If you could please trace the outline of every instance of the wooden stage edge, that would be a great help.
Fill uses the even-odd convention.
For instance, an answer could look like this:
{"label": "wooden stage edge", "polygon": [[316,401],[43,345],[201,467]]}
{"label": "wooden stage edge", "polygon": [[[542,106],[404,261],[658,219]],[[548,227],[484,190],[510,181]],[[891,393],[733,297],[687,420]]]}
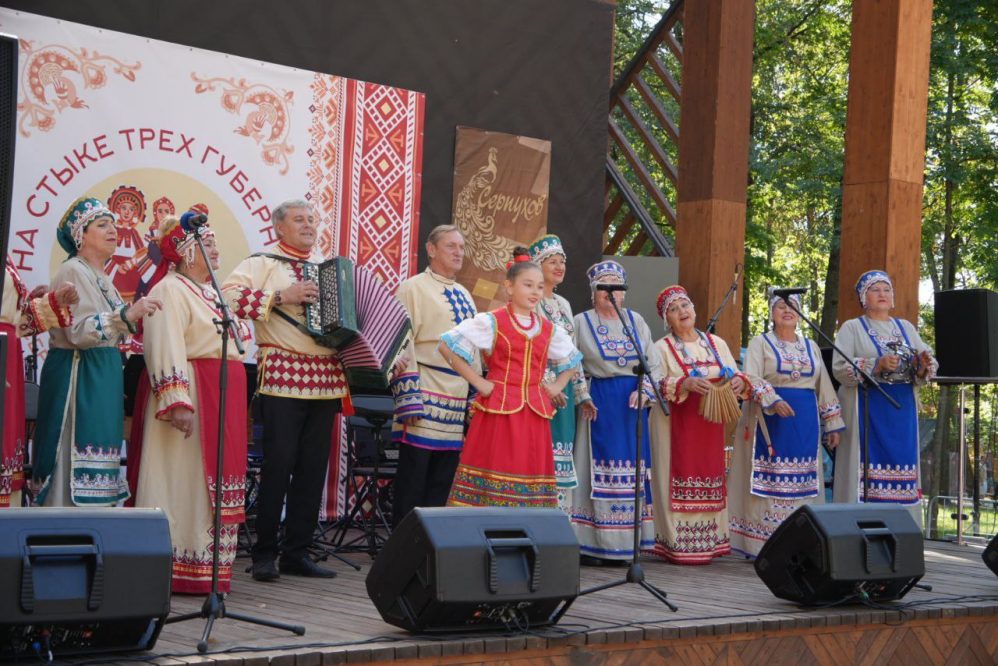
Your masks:
{"label": "wooden stage edge", "polygon": [[[680,611],[671,613],[635,584],[579,598],[558,625],[524,634],[484,633],[471,635],[413,636],[384,623],[367,597],[364,582],[370,560],[365,554],[351,557],[362,569],[357,572],[333,560],[326,564],[340,573],[332,581],[286,577],[275,583],[256,583],[243,570],[248,560],[239,558],[232,593],[227,600],[227,610],[307,626],[305,637],[225,618],[215,624],[208,655],[197,655],[194,648],[204,626],[203,620],[167,625],[152,653],[107,656],[87,663],[209,663],[248,666],[263,664],[308,666],[378,662],[401,664],[523,664],[527,665],[750,664],[930,664],[990,665],[998,663],[998,578],[981,562],[982,547],[926,542],[926,583],[934,590],[915,589],[901,601],[877,609],[856,605],[806,610],[772,596],[743,558],[729,556],[702,567],[681,567],[652,560],[642,561],[648,581],[666,590]],[[582,567],[582,588],[620,579],[625,569]],[[173,614],[199,610],[201,597],[174,596]]]}

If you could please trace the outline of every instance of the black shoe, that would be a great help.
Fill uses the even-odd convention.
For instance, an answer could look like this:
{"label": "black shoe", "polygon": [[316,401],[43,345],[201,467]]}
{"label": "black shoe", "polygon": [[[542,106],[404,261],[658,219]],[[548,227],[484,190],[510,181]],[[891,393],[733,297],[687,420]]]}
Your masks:
{"label": "black shoe", "polygon": [[580,555],[580,564],[583,566],[600,567],[605,565],[606,561],[600,558],[588,555]]}
{"label": "black shoe", "polygon": [[291,560],[281,559],[279,564],[281,573],[291,575],[318,578],[333,578],[337,576],[336,572],[321,567],[307,557],[295,560]]}
{"label": "black shoe", "polygon": [[262,582],[269,582],[274,581],[281,577],[275,564],[274,560],[257,561],[252,563],[252,576],[254,580]]}

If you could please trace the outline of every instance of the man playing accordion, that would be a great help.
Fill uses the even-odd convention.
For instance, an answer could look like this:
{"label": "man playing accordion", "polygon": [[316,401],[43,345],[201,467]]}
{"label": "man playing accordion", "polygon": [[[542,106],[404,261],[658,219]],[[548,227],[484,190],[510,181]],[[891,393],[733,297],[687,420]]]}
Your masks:
{"label": "man playing accordion", "polygon": [[[333,577],[336,573],[319,567],[306,555],[318,517],[330,451],[334,418],[349,390],[344,371],[336,350],[321,345],[299,327],[305,323],[304,306],[319,301],[319,285],[304,278],[304,271],[318,237],[316,222],[310,204],[299,199],[281,203],[273,212],[273,223],[279,241],[274,252],[253,254],[238,265],[222,286],[235,317],[253,320],[258,348],[258,396],[263,422],[263,459],[256,525],[257,538],[252,551],[252,576],[259,581],[271,581],[280,577],[275,561],[280,552],[280,573],[314,577]],[[287,506],[284,541],[278,545],[278,531],[285,498]]]}

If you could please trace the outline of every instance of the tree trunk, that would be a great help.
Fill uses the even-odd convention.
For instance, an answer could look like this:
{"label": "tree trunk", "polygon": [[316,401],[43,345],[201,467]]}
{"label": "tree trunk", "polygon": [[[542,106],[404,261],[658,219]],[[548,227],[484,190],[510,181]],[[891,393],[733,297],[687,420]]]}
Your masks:
{"label": "tree trunk", "polygon": [[[931,445],[932,465],[932,473],[929,491],[929,498],[937,497],[947,493],[948,489],[943,486],[944,480],[948,480],[949,472],[949,455],[950,447],[946,445],[949,439],[949,416],[955,411],[952,407],[954,403],[954,396],[950,395],[950,387],[945,385],[940,387],[937,415],[937,422]],[[938,503],[934,510],[930,512],[928,528],[930,538],[938,538],[942,536],[938,530]]]}
{"label": "tree trunk", "polygon": [[[939,290],[951,289],[955,286],[960,240],[955,231],[953,200],[957,185],[947,176],[944,182],[944,211],[941,267],[934,260],[929,262],[934,289]],[[949,426],[951,417],[956,413],[955,396],[946,386],[941,386],[939,396],[936,432],[932,442],[933,468],[930,497],[938,497],[944,490],[943,481],[949,478],[950,445]],[[947,149],[944,154],[950,157],[953,140],[952,130],[955,95],[957,84],[955,72],[947,72],[946,102],[943,142]],[[938,503],[929,517],[931,534],[938,537]],[[955,491],[962,492],[962,488]]]}
{"label": "tree trunk", "polygon": [[833,219],[833,232],[823,291],[825,296],[820,319],[820,328],[829,338],[833,336],[836,326],[838,307],[838,288],[840,273],[840,251],[842,220],[840,203],[836,208]]}

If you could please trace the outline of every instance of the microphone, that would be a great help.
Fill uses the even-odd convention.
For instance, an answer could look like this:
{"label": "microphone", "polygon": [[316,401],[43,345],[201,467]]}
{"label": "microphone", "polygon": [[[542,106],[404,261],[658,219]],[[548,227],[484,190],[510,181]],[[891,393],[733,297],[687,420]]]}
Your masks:
{"label": "microphone", "polygon": [[187,211],[180,217],[180,224],[183,229],[190,233],[208,224],[208,219],[207,215],[193,211]]}
{"label": "microphone", "polygon": [[790,287],[792,288],[773,289],[773,295],[786,300],[791,296],[799,296],[807,292],[807,288],[803,287]]}
{"label": "microphone", "polygon": [[625,292],[628,290],[628,286],[625,284],[597,284],[595,288],[599,291],[602,291],[610,293],[615,292]]}

